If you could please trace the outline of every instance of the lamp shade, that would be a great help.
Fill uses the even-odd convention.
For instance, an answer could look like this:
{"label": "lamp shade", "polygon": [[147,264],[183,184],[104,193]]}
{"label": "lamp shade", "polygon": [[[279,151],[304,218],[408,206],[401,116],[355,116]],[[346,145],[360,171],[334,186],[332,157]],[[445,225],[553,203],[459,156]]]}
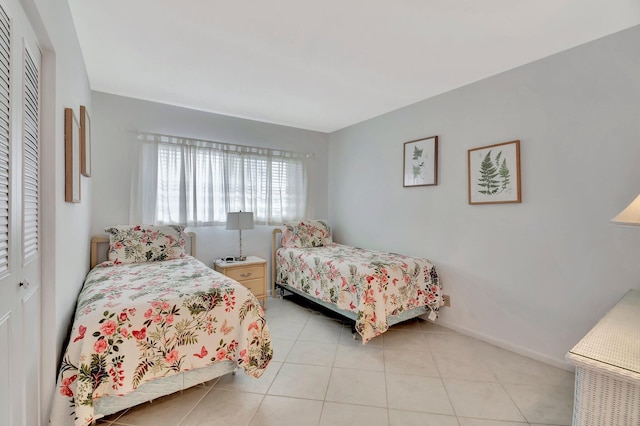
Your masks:
{"label": "lamp shade", "polygon": [[640,196],[639,194],[631,204],[630,204],[615,217],[610,221],[613,223],[623,225],[640,226]]}
{"label": "lamp shade", "polygon": [[254,228],[253,213],[251,212],[244,212],[241,211],[237,212],[227,212],[226,230],[239,230],[252,229]]}

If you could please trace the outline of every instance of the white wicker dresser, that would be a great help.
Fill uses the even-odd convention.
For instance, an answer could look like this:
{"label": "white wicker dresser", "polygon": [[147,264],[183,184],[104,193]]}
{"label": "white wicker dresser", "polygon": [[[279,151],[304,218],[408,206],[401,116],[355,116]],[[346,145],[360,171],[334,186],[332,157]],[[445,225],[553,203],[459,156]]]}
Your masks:
{"label": "white wicker dresser", "polygon": [[573,426],[640,426],[640,290],[630,290],[567,354],[567,358],[576,365],[576,376]]}

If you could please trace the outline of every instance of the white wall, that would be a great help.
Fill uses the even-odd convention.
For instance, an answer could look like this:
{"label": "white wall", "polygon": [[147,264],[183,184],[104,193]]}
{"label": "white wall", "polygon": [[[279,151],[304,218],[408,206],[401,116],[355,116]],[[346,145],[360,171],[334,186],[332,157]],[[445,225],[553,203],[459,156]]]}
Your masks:
{"label": "white wall", "polygon": [[[438,267],[446,294],[451,294],[452,307],[442,309],[442,323],[556,365],[565,366],[564,355],[629,288],[640,288],[640,229],[615,226],[608,221],[640,193],[640,26],[631,29],[330,134],[329,163],[329,218],[339,242],[406,253],[430,258]],[[522,204],[467,205],[467,149],[521,139]],[[402,142],[439,135],[439,185],[434,187],[402,188]]]}
{"label": "white wall", "polygon": [[[214,114],[173,106],[97,92],[93,92],[94,115],[92,119],[94,156],[92,184],[93,194],[93,216],[90,229],[94,235],[104,233],[104,228],[111,225],[129,223],[131,173],[135,166],[132,154],[136,131],[188,137],[252,146],[273,148],[315,154],[309,161],[309,197],[311,216],[323,218],[327,216],[327,172],[328,134]],[[190,228],[197,234],[197,257],[209,265],[217,257],[237,254],[239,248],[237,231],[227,231],[223,226]],[[256,226],[254,230],[243,231],[243,254],[254,255],[269,259],[271,252],[271,231],[274,227]]]}
{"label": "white wall", "polygon": [[54,389],[60,353],[72,319],[76,299],[89,265],[89,231],[91,208],[91,179],[81,178],[81,204],[73,204],[64,202],[65,175],[64,156],[64,107],[70,107],[79,115],[79,105],[86,105],[91,112],[90,90],[87,74],[67,2],[53,2],[41,0],[22,0],[22,4],[38,36],[43,55],[41,87],[42,99],[41,114],[41,223],[42,295],[42,388],[43,420],[48,422],[48,413]]}

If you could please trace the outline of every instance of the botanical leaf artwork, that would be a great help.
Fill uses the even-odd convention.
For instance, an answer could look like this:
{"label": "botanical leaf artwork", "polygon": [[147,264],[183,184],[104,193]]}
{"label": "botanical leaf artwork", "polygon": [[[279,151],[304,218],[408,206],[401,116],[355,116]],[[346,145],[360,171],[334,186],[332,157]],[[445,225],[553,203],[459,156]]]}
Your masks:
{"label": "botanical leaf artwork", "polygon": [[403,152],[403,186],[424,186],[437,184],[437,136],[406,142],[405,141]]}
{"label": "botanical leaf artwork", "polygon": [[502,150],[497,154],[494,159],[491,158],[492,154],[492,149],[485,156],[480,165],[478,182],[477,183],[480,188],[478,192],[482,194],[490,196],[497,195],[503,192],[510,192],[511,190],[510,172],[506,163],[506,159],[502,158]]}
{"label": "botanical leaf artwork", "polygon": [[413,157],[412,157],[414,161],[412,167],[413,175],[414,179],[419,178],[422,174],[425,162],[422,159],[424,149],[419,149],[417,145],[414,146]]}

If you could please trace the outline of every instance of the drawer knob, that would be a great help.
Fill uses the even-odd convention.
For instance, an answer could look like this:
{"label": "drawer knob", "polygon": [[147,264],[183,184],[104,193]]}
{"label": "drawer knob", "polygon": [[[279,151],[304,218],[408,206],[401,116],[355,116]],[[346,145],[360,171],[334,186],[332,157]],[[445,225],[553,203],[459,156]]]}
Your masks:
{"label": "drawer knob", "polygon": [[239,275],[244,278],[248,277],[252,275],[252,273],[244,273]]}

